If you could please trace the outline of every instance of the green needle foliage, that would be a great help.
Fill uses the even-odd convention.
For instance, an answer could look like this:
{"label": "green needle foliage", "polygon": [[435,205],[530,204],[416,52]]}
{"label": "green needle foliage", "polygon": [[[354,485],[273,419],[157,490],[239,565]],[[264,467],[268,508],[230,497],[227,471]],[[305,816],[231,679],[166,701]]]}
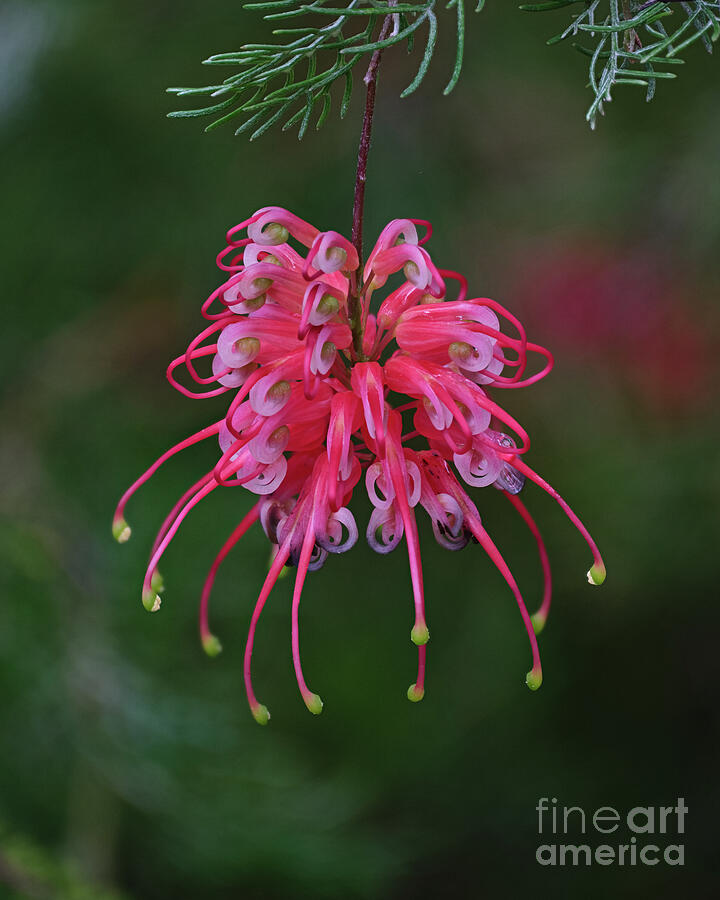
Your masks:
{"label": "green needle foliage", "polygon": [[[262,11],[265,20],[276,24],[301,17],[301,27],[277,27],[272,33],[280,39],[277,43],[245,44],[238,51],[213,55],[204,61],[204,65],[233,68],[234,72],[219,83],[197,88],[169,88],[171,92],[183,97],[202,96],[213,102],[200,108],[171,112],[170,117],[216,116],[206,130],[231,122],[238,125],[235,134],[249,133],[251,141],[259,137],[279,122],[284,130],[297,126],[299,139],[303,137],[316,113],[315,126],[319,130],[331,110],[333,89],[337,83],[343,87],[336,92],[341,117],[346,114],[353,86],[353,69],[363,60],[367,63],[374,50],[404,44],[411,53],[418,35],[424,35],[425,45],[417,75],[401,95],[406,97],[417,89],[426,75],[435,48],[437,32],[436,0],[413,2],[377,0],[350,0],[344,4],[335,0],[316,0],[306,4],[295,0],[266,0],[244,4],[245,8]],[[465,29],[465,0],[450,0],[446,8],[455,10],[457,36],[455,66],[444,93],[449,93],[457,84],[462,67]],[[380,31],[388,16],[392,16],[389,35],[380,40]],[[486,0],[478,0],[476,11],[481,10]]]}
{"label": "green needle foliage", "polygon": [[611,91],[617,85],[634,85],[645,89],[648,102],[654,97],[657,80],[675,78],[676,73],[665,68],[684,64],[679,54],[698,41],[702,41],[707,51],[712,53],[712,44],[720,35],[720,2],[716,0],[696,0],[692,2],[632,0],[550,0],[546,2],[523,4],[521,10],[535,12],[571,8],[572,21],[562,32],[548,41],[550,45],[571,38],[581,38],[571,44],[589,58],[589,85],[594,96],[586,115],[591,127],[595,127],[598,114],[604,114],[604,104],[612,100]]}
{"label": "green needle foliage", "polygon": [[[284,131],[296,126],[301,140],[313,120],[317,130],[326,122],[335,94],[341,118],[347,111],[353,87],[353,71],[377,50],[403,44],[412,52],[419,35],[424,38],[424,49],[416,76],[400,96],[406,97],[419,87],[427,73],[435,49],[438,27],[436,0],[344,0],[311,0],[263,0],[244,4],[245,9],[262,11],[264,20],[281,26],[272,31],[278,42],[245,44],[233,52],[215,54],[203,61],[205,65],[233,69],[232,74],[217,83],[201,87],[169,88],[170,92],[183,97],[205,96],[210,102],[200,107],[170,112],[170,118],[214,116],[206,131],[232,121],[236,135],[247,133],[252,141],[280,122]],[[572,45],[589,59],[588,85],[594,94],[586,116],[593,129],[616,85],[634,85],[645,89],[648,102],[655,94],[657,80],[677,77],[672,68],[684,64],[679,54],[700,40],[709,52],[720,35],[720,0],[547,0],[520,5],[522,11],[542,12],[567,8],[572,13],[569,25],[547,42],[552,45],[572,38]],[[445,9],[454,10],[456,23],[456,59],[445,94],[453,90],[461,73],[465,40],[465,0],[449,0]],[[475,11],[483,9],[486,0],[478,0]],[[382,30],[389,17],[393,27]],[[299,25],[287,20],[301,19]]]}

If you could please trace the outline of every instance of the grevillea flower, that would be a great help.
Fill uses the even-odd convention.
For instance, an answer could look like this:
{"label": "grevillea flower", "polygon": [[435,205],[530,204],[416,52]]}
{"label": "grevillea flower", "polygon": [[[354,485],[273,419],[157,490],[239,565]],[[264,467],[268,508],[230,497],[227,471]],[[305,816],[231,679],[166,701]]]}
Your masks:
{"label": "grevillea flower", "polygon": [[[550,567],[540,532],[519,496],[528,479],[553,497],[582,534],[594,555],[587,580],[600,585],[606,572],[595,542],[563,498],[526,463],[528,432],[489,395],[491,390],[525,387],[545,376],[553,365],[549,351],[527,340],[522,324],[498,303],[486,298],[468,298],[464,276],[436,268],[424,246],[431,233],[429,223],[406,219],[394,220],[384,228],[361,273],[355,246],[335,231],[322,232],[285,210],[269,206],[231,230],[217,262],[227,277],[200,307],[208,324],[167,370],[169,382],[188,398],[228,396],[225,416],[168,450],[123,494],[114,516],[113,533],[121,543],[131,536],[124,513],[127,500],[171,455],[211,437],[220,445],[216,464],[185,492],[167,516],[152,547],[142,589],[142,602],[149,612],[160,609],[160,559],[188,513],[217,488],[240,487],[253,496],[254,504],[230,535],[210,568],[201,596],[199,619],[201,642],[210,656],[221,650],[208,622],[209,597],[219,565],[244,534],[258,523],[273,546],[272,561],[251,617],[244,661],[245,684],[251,711],[260,724],[269,721],[268,709],[256,699],[251,676],[252,647],[262,609],[284,567],[297,568],[292,603],[292,655],[299,689],[310,712],[320,713],[323,701],[307,686],[300,659],[299,606],[307,573],[323,566],[329,554],[345,553],[356,543],[360,530],[348,505],[359,484],[373,506],[365,534],[373,550],[385,554],[406,542],[415,611],[410,637],[418,649],[417,675],[407,694],[412,701],[423,699],[428,638],[416,510],[420,505],[429,515],[436,541],[449,550],[459,550],[472,539],[483,547],[509,586],[518,605],[531,646],[533,664],[525,680],[533,691],[541,685],[542,673],[536,636],[547,620],[551,594]],[[513,574],[483,526],[477,507],[466,489],[492,486],[503,493],[521,516],[538,545],[545,583],[542,605],[530,617]],[[190,391],[175,376],[182,366],[199,388]],[[447,299],[447,281],[458,283],[457,299]],[[375,293],[387,290],[374,315],[370,310]],[[385,287],[391,277],[400,282],[390,290]]]}

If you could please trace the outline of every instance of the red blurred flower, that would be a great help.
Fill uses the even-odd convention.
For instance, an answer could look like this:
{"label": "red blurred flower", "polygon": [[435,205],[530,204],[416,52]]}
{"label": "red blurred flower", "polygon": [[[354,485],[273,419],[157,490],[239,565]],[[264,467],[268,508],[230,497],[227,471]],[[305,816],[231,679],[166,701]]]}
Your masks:
{"label": "red blurred flower", "polygon": [[593,362],[621,379],[654,412],[666,419],[669,415],[677,418],[694,412],[712,398],[712,388],[717,376],[716,325],[703,320],[697,299],[703,292],[699,285],[693,285],[691,272],[680,278],[675,264],[671,273],[663,255],[652,249],[633,248],[629,251],[603,245],[602,239],[586,239],[549,245],[528,258],[525,254],[515,292],[520,297],[530,297],[529,316],[549,324],[567,359],[581,353],[583,366]]}

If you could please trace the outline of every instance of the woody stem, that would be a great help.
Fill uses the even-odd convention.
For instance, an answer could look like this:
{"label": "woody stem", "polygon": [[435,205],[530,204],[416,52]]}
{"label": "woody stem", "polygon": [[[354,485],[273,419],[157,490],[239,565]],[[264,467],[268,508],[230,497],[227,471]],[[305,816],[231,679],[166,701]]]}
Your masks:
{"label": "woody stem", "polygon": [[[358,161],[354,194],[352,232],[352,242],[357,252],[359,261],[358,270],[353,280],[349,298],[349,316],[353,332],[353,345],[358,356],[362,356],[362,313],[360,300],[363,258],[363,222],[365,191],[367,176],[367,165],[370,147],[378,74],[383,48],[378,48],[373,53],[364,80],[366,87],[366,100],[358,153]],[[393,23],[393,16],[386,16],[377,41],[384,41],[390,33]]]}

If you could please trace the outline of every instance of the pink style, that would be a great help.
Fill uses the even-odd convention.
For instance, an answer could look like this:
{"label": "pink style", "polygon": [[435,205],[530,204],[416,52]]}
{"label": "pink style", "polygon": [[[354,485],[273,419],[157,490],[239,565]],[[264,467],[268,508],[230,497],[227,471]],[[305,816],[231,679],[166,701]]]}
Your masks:
{"label": "pink style", "polygon": [[[335,231],[321,231],[284,209],[268,206],[231,230],[217,261],[227,278],[200,307],[207,325],[167,370],[169,382],[188,398],[209,398],[228,393],[227,415],[166,451],[122,496],[113,519],[113,534],[120,543],[131,537],[124,510],[129,499],[169,458],[190,445],[214,437],[220,446],[214,466],[181,496],[163,523],[153,545],[142,588],[142,601],[147,611],[159,610],[163,582],[157,566],[190,510],[219,487],[241,487],[254,496],[254,504],[227,539],[211,567],[201,595],[199,622],[202,645],[210,656],[222,649],[208,622],[210,592],[220,564],[245,533],[258,522],[273,546],[273,559],[251,616],[244,660],[245,687],[252,714],[261,725],[269,720],[268,708],[256,699],[251,674],[253,641],[261,612],[284,566],[297,568],[292,603],[292,654],[299,690],[310,712],[320,713],[322,699],[307,686],[300,659],[299,606],[307,573],[321,567],[329,555],[351,550],[360,532],[349,505],[360,484],[374,507],[365,531],[368,542],[377,553],[389,553],[405,540],[411,576],[414,611],[411,639],[418,647],[417,675],[407,694],[412,701],[423,699],[428,631],[416,510],[421,506],[429,516],[436,541],[447,549],[459,550],[473,540],[482,546],[507,583],[517,603],[531,645],[532,665],[525,682],[535,691],[543,681],[537,638],[547,619],[551,600],[551,572],[540,530],[518,495],[528,479],[554,498],[586,540],[594,557],[587,581],[597,585],[605,580],[605,566],[592,537],[564,499],[525,462],[531,441],[523,427],[490,396],[490,391],[530,386],[550,371],[553,357],[546,349],[528,341],[521,322],[494,300],[467,297],[467,283],[461,274],[436,268],[424,246],[431,234],[429,223],[404,218],[385,226],[363,269],[355,246]],[[540,610],[530,616],[512,573],[482,524],[478,509],[466,490],[492,486],[504,493],[536,540],[545,579]],[[189,390],[175,376],[182,367],[196,386]],[[458,284],[458,299],[447,299],[448,281]]]}

